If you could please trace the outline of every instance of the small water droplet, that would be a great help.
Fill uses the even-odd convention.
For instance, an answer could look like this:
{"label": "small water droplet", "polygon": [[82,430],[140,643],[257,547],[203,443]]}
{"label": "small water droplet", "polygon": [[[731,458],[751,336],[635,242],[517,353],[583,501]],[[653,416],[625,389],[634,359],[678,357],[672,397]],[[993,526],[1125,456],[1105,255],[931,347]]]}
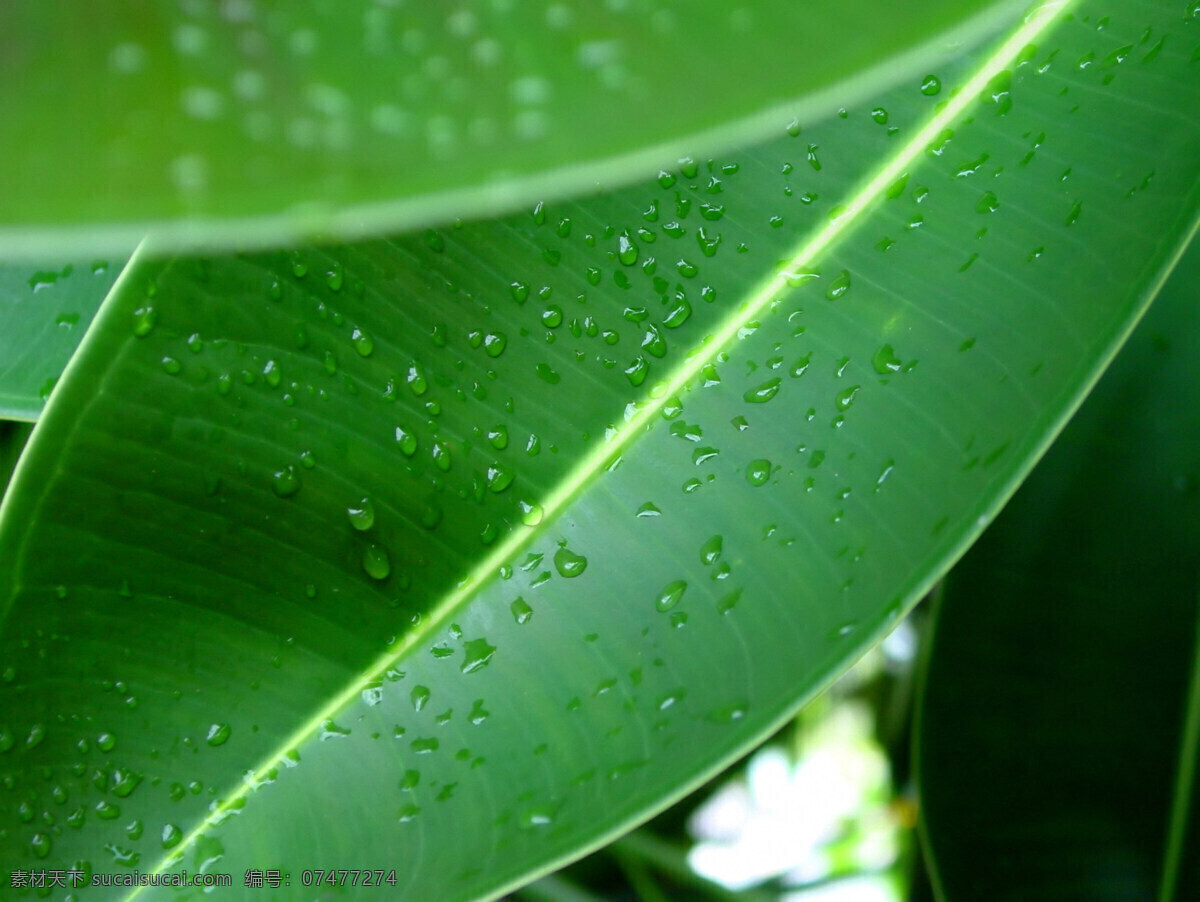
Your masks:
{"label": "small water droplet", "polygon": [[216,747],[223,745],[227,742],[231,734],[231,728],[229,724],[223,723],[219,724],[213,723],[209,728],[206,737],[206,741],[209,746]]}
{"label": "small water droplet", "polygon": [[723,548],[723,537],[719,534],[713,536],[704,542],[700,549],[700,560],[705,565],[710,565],[718,561],[722,554]]}
{"label": "small water droplet", "polygon": [[391,569],[390,560],[386,550],[381,546],[375,543],[371,543],[364,548],[362,555],[362,565],[365,572],[375,580],[384,580],[390,575]]}
{"label": "small water droplet", "polygon": [[416,437],[401,426],[395,426],[395,439],[402,453],[406,456],[411,457],[417,449],[417,442]]}
{"label": "small water droplet", "polygon": [[754,459],[747,465],[746,474],[746,478],[749,483],[754,486],[763,486],[769,479],[771,474],[772,466],[771,462],[766,459]]}
{"label": "small water droplet", "polygon": [[165,824],[162,829],[161,834],[161,845],[163,849],[169,849],[179,844],[182,839],[182,832],[181,828],[173,824]]}
{"label": "small water droplet", "polygon": [[367,531],[374,525],[375,513],[373,504],[369,498],[363,496],[361,500],[347,508],[348,519],[353,527],[360,531]]}
{"label": "small water droplet", "polygon": [[153,306],[146,305],[136,308],[133,312],[133,334],[137,337],[144,337],[152,331],[157,321],[157,313]]}
{"label": "small water droplet", "polygon": [[774,377],[764,382],[758,386],[747,390],[743,395],[743,399],[748,403],[766,403],[776,396],[779,390],[782,380],[778,377]]}
{"label": "small water droplet", "polygon": [[538,525],[542,520],[544,516],[544,510],[540,504],[523,500],[517,502],[521,512],[521,520],[524,525],[532,527]]}
{"label": "small water droplet", "polygon": [[527,623],[533,615],[533,610],[523,598],[519,597],[510,604],[510,610],[516,623],[521,624]]}
{"label": "small water droplet", "polygon": [[618,236],[618,259],[620,263],[626,266],[632,266],[637,262],[639,254],[638,248],[628,235],[624,235]]}
{"label": "small water droplet", "polygon": [[872,361],[873,366],[877,373],[883,375],[887,375],[899,371],[901,366],[902,361],[895,355],[893,347],[889,344],[884,344],[877,350],[873,356]]}
{"label": "small water droplet", "polygon": [[497,649],[482,638],[465,641],[464,646],[464,659],[460,667],[462,673],[472,673],[487,666]]}
{"label": "small water droplet", "polygon": [[941,89],[941,81],[936,75],[930,74],[924,77],[920,86],[921,93],[927,96],[932,96],[938,94]]}
{"label": "small water droplet", "polygon": [[499,493],[503,491],[513,482],[516,474],[514,470],[499,463],[494,463],[487,469],[487,485],[490,491],[494,493]]}
{"label": "small water droplet", "polygon": [[848,270],[843,270],[831,281],[826,293],[826,298],[830,300],[835,300],[843,296],[848,290],[851,284],[851,277]]}
{"label": "small water droplet", "polygon": [[687,588],[687,583],[682,580],[676,580],[667,584],[660,592],[655,601],[655,607],[660,612],[666,612],[675,607],[681,600]]}
{"label": "small water droplet", "polygon": [[412,690],[410,694],[410,700],[415,711],[420,712],[427,704],[431,696],[431,692],[427,687],[420,685],[416,685]]}
{"label": "small water droplet", "polygon": [[284,498],[294,495],[300,489],[300,478],[294,466],[289,464],[274,472],[272,476],[272,488],[277,496]]}
{"label": "small water droplet", "polygon": [[582,574],[588,565],[587,557],[575,553],[563,545],[555,552],[554,559],[555,566],[561,576],[568,578],[573,578]]}
{"label": "small water droplet", "polygon": [[351,338],[357,352],[364,358],[370,356],[373,351],[374,346],[371,338],[359,329],[356,328],[352,331]]}

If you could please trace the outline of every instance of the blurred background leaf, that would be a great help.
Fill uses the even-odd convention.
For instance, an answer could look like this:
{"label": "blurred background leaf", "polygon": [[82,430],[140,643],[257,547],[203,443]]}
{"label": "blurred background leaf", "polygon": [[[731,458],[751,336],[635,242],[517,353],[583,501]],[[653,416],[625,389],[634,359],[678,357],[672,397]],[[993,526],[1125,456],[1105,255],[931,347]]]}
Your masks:
{"label": "blurred background leaf", "polygon": [[1200,897],[1200,818],[1195,773],[1200,757],[1200,605],[1200,318],[1200,245],[1194,244],[1127,346],[1056,444],[989,530],[954,569],[937,609],[934,639],[924,675],[919,737],[921,806],[934,872],[945,900],[1190,900]]}

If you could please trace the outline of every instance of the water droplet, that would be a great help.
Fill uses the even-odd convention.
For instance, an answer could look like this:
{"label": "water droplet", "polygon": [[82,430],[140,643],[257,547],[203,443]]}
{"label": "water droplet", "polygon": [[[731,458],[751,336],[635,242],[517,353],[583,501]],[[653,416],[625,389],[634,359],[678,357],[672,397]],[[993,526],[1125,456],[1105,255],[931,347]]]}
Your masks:
{"label": "water droplet", "polygon": [[721,557],[723,549],[723,537],[719,534],[713,536],[704,542],[700,549],[700,559],[703,564],[710,565],[716,562]]}
{"label": "water droplet", "polygon": [[516,623],[521,624],[527,623],[533,615],[533,610],[523,598],[519,597],[510,604],[510,610]]}
{"label": "water droplet", "polygon": [[277,496],[284,498],[294,495],[300,487],[300,478],[294,466],[289,464],[274,472],[272,476],[272,488]]}
{"label": "water droplet", "polygon": [[359,531],[367,531],[374,525],[375,513],[373,504],[369,498],[363,497],[359,502],[347,508],[347,515],[352,526]]}
{"label": "water droplet", "polygon": [[381,546],[375,543],[371,543],[364,548],[362,555],[362,565],[365,572],[375,580],[384,580],[390,575],[391,569],[389,557],[386,550]]}
{"label": "water droplet", "polygon": [[523,500],[517,502],[521,512],[520,516],[523,524],[530,527],[537,526],[542,520],[544,516],[544,510],[540,504]]}
{"label": "water droplet", "polygon": [[464,673],[472,673],[487,666],[496,651],[496,647],[491,645],[483,638],[465,641],[464,646],[464,659],[459,670]]}
{"label": "water droplet", "polygon": [[739,602],[742,591],[741,589],[736,589],[720,599],[717,604],[717,611],[723,615],[728,614]]}
{"label": "water droplet", "polygon": [[998,209],[999,205],[998,199],[995,193],[989,190],[984,193],[976,205],[976,212],[980,214],[988,214],[994,212]]}
{"label": "water droplet", "polygon": [[351,339],[359,355],[365,358],[371,355],[374,346],[371,338],[356,327],[352,332]]}
{"label": "water droplet", "polygon": [[1063,223],[1067,226],[1071,226],[1080,218],[1082,211],[1082,201],[1077,201],[1072,206]]}
{"label": "water droplet", "polygon": [[921,93],[927,96],[932,96],[938,94],[941,89],[941,81],[936,75],[930,74],[923,78],[920,88]]}
{"label": "water droplet", "polygon": [[515,477],[515,471],[510,468],[498,463],[494,463],[487,469],[487,485],[490,491],[494,493],[499,493],[505,490],[513,481]]}
{"label": "water droplet", "polygon": [[830,300],[836,300],[845,294],[849,289],[851,282],[851,277],[848,270],[843,270],[831,281],[826,293],[826,298]]}
{"label": "water droplet", "polygon": [[227,742],[231,734],[231,728],[229,724],[222,723],[218,724],[215,723],[210,725],[206,737],[206,741],[209,746],[216,747],[223,745]]}
{"label": "water droplet", "polygon": [[528,807],[522,811],[517,820],[518,827],[525,830],[544,828],[552,825],[562,803],[548,803]]}
{"label": "water droplet", "polygon": [[681,600],[687,588],[687,583],[682,580],[675,580],[664,587],[658,595],[655,601],[656,609],[660,612],[665,612],[675,607]]}
{"label": "water droplet", "polygon": [[417,441],[415,436],[400,426],[395,426],[395,439],[402,453],[410,457],[414,454],[417,449]]}
{"label": "water droplet", "polygon": [[661,516],[661,510],[652,502],[647,501],[638,508],[636,515],[638,518],[657,517]]}
{"label": "water droplet", "polygon": [[416,685],[412,690],[410,694],[411,703],[415,711],[420,712],[427,704],[431,696],[431,692],[427,687],[420,685]]}
{"label": "water droplet", "polygon": [[899,371],[901,366],[902,361],[895,355],[893,347],[889,344],[884,344],[877,350],[873,356],[872,361],[873,366],[876,372],[882,375],[887,375]]}
{"label": "water droplet", "polygon": [[632,241],[628,235],[621,235],[618,239],[618,261],[627,267],[636,264],[639,254],[638,246]]}
{"label": "water droplet", "polygon": [[755,459],[748,464],[746,471],[746,478],[749,483],[754,486],[763,486],[769,479],[771,474],[772,466],[771,462],[766,459]]}
{"label": "water droplet", "polygon": [[759,385],[746,391],[743,395],[743,399],[748,403],[765,403],[775,397],[779,390],[781,382],[780,377],[774,377]]}
{"label": "water droplet", "polygon": [[576,554],[563,545],[555,552],[554,559],[555,566],[561,576],[568,578],[576,577],[582,574],[586,568],[588,563],[586,557]]}
{"label": "water droplet", "polygon": [[839,411],[845,411],[851,406],[861,386],[857,385],[853,385],[836,395],[836,406]]}
{"label": "water droplet", "polygon": [[157,312],[150,304],[136,308],[133,312],[133,334],[137,337],[144,337],[152,331],[157,321]]}
{"label": "water droplet", "polygon": [[441,442],[435,442],[431,448],[431,456],[438,469],[444,472],[449,471],[451,465],[449,448]]}
{"label": "water droplet", "polygon": [[169,849],[179,844],[182,839],[182,833],[181,828],[173,824],[165,824],[162,829],[161,834],[161,844],[163,849]]}
{"label": "water droplet", "polygon": [[49,834],[45,833],[38,833],[33,835],[30,841],[30,848],[34,856],[39,859],[45,859],[49,854],[52,847],[52,840]]}
{"label": "water droplet", "polygon": [[483,346],[486,354],[490,357],[495,358],[500,356],[505,350],[507,343],[507,336],[501,332],[496,332],[485,335],[483,339]]}
{"label": "water droplet", "polygon": [[418,738],[411,741],[410,745],[414,753],[419,754],[428,754],[437,750],[439,746],[439,742],[437,738],[431,737],[429,738]]}

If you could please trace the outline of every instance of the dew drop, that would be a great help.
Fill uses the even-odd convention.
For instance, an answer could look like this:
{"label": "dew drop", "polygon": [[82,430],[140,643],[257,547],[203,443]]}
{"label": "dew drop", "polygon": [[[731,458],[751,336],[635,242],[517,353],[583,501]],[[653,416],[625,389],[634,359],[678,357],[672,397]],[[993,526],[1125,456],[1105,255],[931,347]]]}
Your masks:
{"label": "dew drop", "polygon": [[717,562],[722,555],[723,547],[723,537],[719,534],[713,536],[704,542],[700,549],[700,560],[705,565],[711,565]]}
{"label": "dew drop", "polygon": [[464,659],[460,667],[462,673],[472,673],[487,666],[496,651],[496,647],[491,645],[483,638],[465,641],[464,646]]}
{"label": "dew drop", "polygon": [[893,347],[889,344],[883,344],[875,353],[872,358],[872,364],[876,372],[882,375],[887,375],[899,371],[902,363],[900,359],[895,356]]}
{"label": "dew drop", "polygon": [[530,527],[534,527],[541,523],[544,516],[544,508],[539,504],[532,502],[522,500],[517,503],[521,512],[520,517],[523,524]]}
{"label": "dew drop", "polygon": [[523,598],[519,597],[510,604],[510,610],[514,619],[517,624],[525,624],[532,618],[534,611]]}
{"label": "dew drop", "polygon": [[639,255],[638,247],[632,241],[628,235],[621,235],[618,239],[618,259],[620,263],[626,266],[631,266],[636,263]]}
{"label": "dew drop", "polygon": [[361,500],[347,508],[347,513],[350,523],[356,530],[363,531],[369,530],[374,524],[375,516],[374,506],[369,498],[364,496]]}
{"label": "dew drop", "polygon": [[830,300],[835,300],[843,296],[849,289],[851,282],[850,273],[846,270],[842,270],[831,282],[826,292],[826,298]]}
{"label": "dew drop", "polygon": [[372,339],[356,327],[352,332],[351,339],[358,354],[364,358],[370,356],[374,347]]}
{"label": "dew drop", "polygon": [[665,586],[658,595],[655,601],[656,609],[660,612],[667,612],[676,606],[681,600],[687,588],[687,583],[682,580],[675,580]]}
{"label": "dew drop", "polygon": [[157,321],[157,312],[152,306],[147,305],[139,307],[133,311],[133,334],[137,337],[144,337],[152,331]]}
{"label": "dew drop", "polygon": [[743,395],[743,399],[748,403],[766,403],[776,396],[780,388],[781,380],[779,377],[774,377],[759,385],[746,391]]}
{"label": "dew drop", "polygon": [[284,498],[294,495],[300,489],[300,478],[294,466],[289,464],[274,472],[272,476],[272,488],[277,496]]}
{"label": "dew drop", "polygon": [[364,548],[362,555],[362,565],[365,572],[372,578],[376,580],[384,580],[390,575],[391,569],[389,557],[385,549],[376,543],[371,543]]}
{"label": "dew drop", "polygon": [[582,574],[586,569],[588,562],[586,557],[574,553],[564,545],[555,552],[554,559],[555,566],[561,576],[568,578],[573,578]]}
{"label": "dew drop", "polygon": [[231,734],[231,727],[227,724],[214,724],[209,727],[206,737],[206,741],[209,746],[216,747],[223,745],[227,742]]}
{"label": "dew drop", "polygon": [[771,462],[766,459],[755,459],[748,464],[746,471],[746,478],[749,483],[754,486],[763,486],[769,479],[771,474],[772,466]]}
{"label": "dew drop", "polygon": [[941,81],[936,75],[930,74],[923,78],[920,88],[921,93],[927,96],[933,96],[938,94],[941,89]]}

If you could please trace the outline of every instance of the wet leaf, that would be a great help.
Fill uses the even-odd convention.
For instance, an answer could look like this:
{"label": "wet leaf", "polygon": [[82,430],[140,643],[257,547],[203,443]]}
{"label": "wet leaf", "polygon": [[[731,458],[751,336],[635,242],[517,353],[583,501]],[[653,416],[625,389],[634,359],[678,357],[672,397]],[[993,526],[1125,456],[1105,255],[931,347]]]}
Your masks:
{"label": "wet leaf", "polygon": [[[1037,14],[992,55],[966,58],[840,115],[734,154],[693,158],[624,190],[365,243],[205,258],[159,257],[150,243],[135,256],[39,423],[0,521],[0,575],[7,612],[0,651],[12,674],[0,687],[12,741],[3,760],[12,787],[0,800],[5,860],[235,873],[276,865],[291,874],[293,898],[311,896],[296,880],[317,862],[396,868],[395,897],[451,899],[494,896],[567,860],[667,805],[773,730],[891,626],[983,529],[1070,414],[1139,316],[1196,223],[1200,97],[1176,6],[1133,5],[1097,31],[1090,6]],[[1165,44],[1110,70],[1067,63],[1140,40],[1148,25]],[[374,513],[366,530],[350,519],[367,497]]]}

